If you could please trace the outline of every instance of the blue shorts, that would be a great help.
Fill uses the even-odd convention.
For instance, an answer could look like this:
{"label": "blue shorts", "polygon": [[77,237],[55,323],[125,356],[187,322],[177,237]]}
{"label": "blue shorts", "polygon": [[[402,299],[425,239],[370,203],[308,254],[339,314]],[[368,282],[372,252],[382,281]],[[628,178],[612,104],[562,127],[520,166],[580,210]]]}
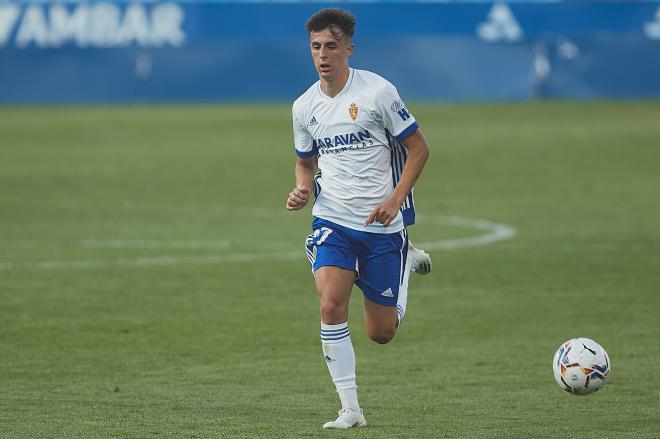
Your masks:
{"label": "blue shorts", "polygon": [[323,266],[335,266],[349,270],[355,270],[358,276],[355,283],[369,300],[382,305],[396,307],[399,289],[402,285],[408,248],[408,239],[405,229],[400,232],[389,234],[374,233],[357,231],[316,217],[312,224],[313,233],[307,237],[306,242],[307,255],[314,271]]}

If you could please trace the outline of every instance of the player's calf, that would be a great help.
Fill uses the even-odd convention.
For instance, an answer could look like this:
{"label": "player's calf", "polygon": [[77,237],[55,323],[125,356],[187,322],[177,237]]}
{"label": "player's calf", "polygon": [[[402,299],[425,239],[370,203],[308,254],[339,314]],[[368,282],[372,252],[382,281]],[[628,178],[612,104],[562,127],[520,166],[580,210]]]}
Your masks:
{"label": "player's calf", "polygon": [[365,313],[365,325],[367,334],[370,339],[380,344],[385,344],[392,340],[396,334],[397,308],[378,304],[366,298],[364,303]]}

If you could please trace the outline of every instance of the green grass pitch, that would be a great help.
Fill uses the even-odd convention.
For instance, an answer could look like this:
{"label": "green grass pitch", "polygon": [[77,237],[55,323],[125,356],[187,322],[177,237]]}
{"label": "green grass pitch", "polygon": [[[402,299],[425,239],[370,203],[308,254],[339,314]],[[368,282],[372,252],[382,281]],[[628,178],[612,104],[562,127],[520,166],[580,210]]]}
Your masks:
{"label": "green grass pitch", "polygon": [[[289,105],[268,105],[0,108],[0,438],[287,438],[340,437],[363,438],[660,438],[660,102],[447,105],[411,104],[433,152],[415,193],[421,221],[409,231],[414,242],[433,244],[434,273],[426,277],[412,276],[407,318],[395,340],[384,347],[369,341],[363,330],[361,292],[354,288],[350,322],[357,359],[359,392],[369,427],[346,432],[324,432],[319,427],[337,412],[338,400],[320,352],[318,304],[303,249],[303,238],[309,233],[310,211],[288,213],[283,207],[294,178]],[[594,338],[606,348],[614,365],[606,387],[594,395],[579,398],[565,393],[554,383],[550,360],[561,342],[576,335]],[[516,230],[515,237],[485,245],[464,246],[472,238],[488,235],[494,223]]]}

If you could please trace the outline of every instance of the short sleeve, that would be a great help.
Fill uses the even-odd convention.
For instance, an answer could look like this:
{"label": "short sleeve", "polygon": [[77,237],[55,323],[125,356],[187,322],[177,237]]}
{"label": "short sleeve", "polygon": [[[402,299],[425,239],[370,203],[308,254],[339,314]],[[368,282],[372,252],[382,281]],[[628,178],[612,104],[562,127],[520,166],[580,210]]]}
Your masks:
{"label": "short sleeve", "polygon": [[304,158],[312,157],[317,154],[317,147],[311,135],[304,125],[300,122],[300,118],[297,114],[295,105],[292,110],[294,145],[296,153],[299,157]]}
{"label": "short sleeve", "polygon": [[376,103],[379,110],[385,127],[398,141],[402,141],[411,135],[419,127],[413,115],[406,107],[399,95],[395,87],[391,84],[387,83],[376,96]]}

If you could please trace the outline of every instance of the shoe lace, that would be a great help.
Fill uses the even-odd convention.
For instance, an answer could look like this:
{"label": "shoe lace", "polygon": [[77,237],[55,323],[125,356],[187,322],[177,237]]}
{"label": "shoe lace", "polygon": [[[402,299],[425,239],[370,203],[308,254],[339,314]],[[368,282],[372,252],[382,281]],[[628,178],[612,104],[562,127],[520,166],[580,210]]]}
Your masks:
{"label": "shoe lace", "polygon": [[343,408],[338,411],[338,415],[341,417],[344,414],[360,414],[358,413],[360,412],[350,408]]}

